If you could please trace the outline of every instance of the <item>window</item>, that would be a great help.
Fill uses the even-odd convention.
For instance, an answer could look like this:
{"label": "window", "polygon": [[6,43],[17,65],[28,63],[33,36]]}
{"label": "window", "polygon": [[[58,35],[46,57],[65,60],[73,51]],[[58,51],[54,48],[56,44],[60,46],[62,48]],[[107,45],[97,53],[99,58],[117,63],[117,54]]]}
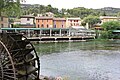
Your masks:
{"label": "window", "polygon": [[30,21],[30,18],[27,18],[27,21]]}
{"label": "window", "polygon": [[49,27],[48,23],[47,25],[47,29]]}
{"label": "window", "polygon": [[63,24],[62,27],[63,29]]}
{"label": "window", "polygon": [[40,27],[38,23],[38,29]]}
{"label": "window", "polygon": [[5,27],[3,26],[5,25],[1,24],[1,28]]}
{"label": "window", "polygon": [[42,23],[41,27],[44,28],[44,25]]}
{"label": "window", "polygon": [[54,28],[56,28],[56,25],[54,25]]}

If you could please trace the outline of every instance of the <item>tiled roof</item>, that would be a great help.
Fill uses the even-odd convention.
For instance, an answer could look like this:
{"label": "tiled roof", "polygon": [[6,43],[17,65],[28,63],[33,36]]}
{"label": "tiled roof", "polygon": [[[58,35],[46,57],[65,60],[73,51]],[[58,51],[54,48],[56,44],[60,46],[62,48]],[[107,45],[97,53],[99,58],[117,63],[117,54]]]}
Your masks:
{"label": "tiled roof", "polygon": [[53,20],[67,20],[64,18],[53,18]]}
{"label": "tiled roof", "polygon": [[35,18],[35,16],[29,15],[22,15],[24,16],[20,16],[20,18]]}
{"label": "tiled roof", "polygon": [[81,18],[77,17],[75,18],[66,18],[69,20],[81,20]]}
{"label": "tiled roof", "polygon": [[53,17],[34,17],[37,19],[53,19]]}

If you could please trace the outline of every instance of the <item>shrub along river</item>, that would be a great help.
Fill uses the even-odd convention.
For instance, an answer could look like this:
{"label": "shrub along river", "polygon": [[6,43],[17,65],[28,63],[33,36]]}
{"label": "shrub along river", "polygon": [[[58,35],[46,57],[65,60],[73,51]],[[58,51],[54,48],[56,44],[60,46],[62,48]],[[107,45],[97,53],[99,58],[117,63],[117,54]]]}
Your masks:
{"label": "shrub along river", "polygon": [[43,43],[35,44],[36,49],[39,55],[41,64],[40,63],[41,69],[41,75],[49,76],[53,76],[55,77],[60,76],[67,79],[68,80],[120,80],[120,40],[115,40],[113,41],[97,41],[81,42],[77,42],[59,43]]}

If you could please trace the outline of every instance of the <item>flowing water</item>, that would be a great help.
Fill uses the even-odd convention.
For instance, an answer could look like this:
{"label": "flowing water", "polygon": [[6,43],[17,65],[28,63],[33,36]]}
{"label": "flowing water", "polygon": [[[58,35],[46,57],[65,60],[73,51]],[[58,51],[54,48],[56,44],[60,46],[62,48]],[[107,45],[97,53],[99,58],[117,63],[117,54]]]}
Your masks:
{"label": "flowing water", "polygon": [[117,40],[113,41],[97,41],[81,42],[77,42],[59,43],[45,43],[35,44],[36,49],[39,55],[41,62],[41,75],[49,76],[53,76],[55,77],[60,76],[64,78],[66,78],[66,80],[120,80],[120,40]]}

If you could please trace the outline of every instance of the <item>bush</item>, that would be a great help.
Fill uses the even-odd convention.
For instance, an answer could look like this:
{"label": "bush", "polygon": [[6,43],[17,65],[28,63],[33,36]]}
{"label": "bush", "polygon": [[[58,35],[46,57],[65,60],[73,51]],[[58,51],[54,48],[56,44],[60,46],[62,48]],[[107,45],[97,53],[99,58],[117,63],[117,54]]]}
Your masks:
{"label": "bush", "polygon": [[101,35],[100,38],[103,39],[108,39],[108,32],[104,31],[102,33],[101,31]]}
{"label": "bush", "polygon": [[13,28],[19,28],[20,26],[20,24],[17,24],[13,25]]}

